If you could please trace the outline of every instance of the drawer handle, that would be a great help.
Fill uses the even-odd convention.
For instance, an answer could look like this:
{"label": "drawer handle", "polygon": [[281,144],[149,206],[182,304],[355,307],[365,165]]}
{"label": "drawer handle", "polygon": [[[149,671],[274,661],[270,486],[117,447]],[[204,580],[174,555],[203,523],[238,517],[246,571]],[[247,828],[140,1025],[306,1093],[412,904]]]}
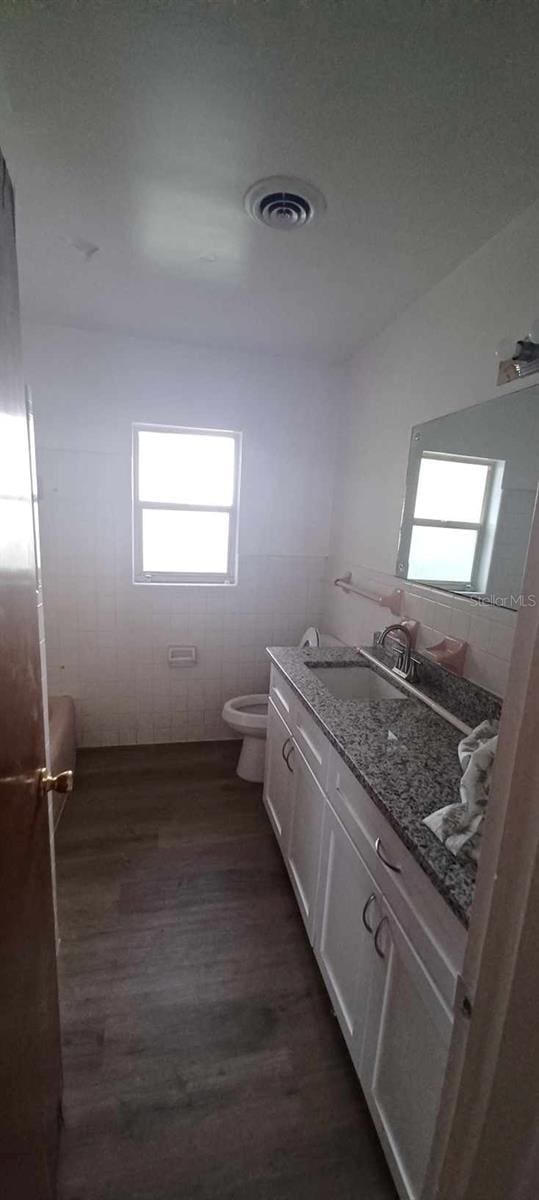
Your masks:
{"label": "drawer handle", "polygon": [[377,837],[375,844],[375,849],[376,853],[384,865],[391,870],[397,873],[401,873],[401,869],[399,866],[392,863],[385,857],[380,837]]}
{"label": "drawer handle", "polygon": [[376,898],[376,893],[371,893],[364,905],[362,913],[362,921],[367,932],[372,935],[374,932],[374,928],[369,923],[367,919],[367,914],[371,904],[373,903]]}
{"label": "drawer handle", "polygon": [[374,936],[374,944],[376,952],[380,958],[385,959],[385,955],[380,947],[379,942],[379,935],[381,930],[383,926],[388,920],[387,916],[383,916],[380,921],[376,929]]}

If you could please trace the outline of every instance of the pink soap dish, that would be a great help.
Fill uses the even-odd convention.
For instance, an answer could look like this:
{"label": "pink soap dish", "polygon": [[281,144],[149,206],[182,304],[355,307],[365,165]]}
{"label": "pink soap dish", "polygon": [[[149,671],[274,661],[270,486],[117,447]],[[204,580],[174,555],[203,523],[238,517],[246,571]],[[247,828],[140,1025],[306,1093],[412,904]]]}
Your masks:
{"label": "pink soap dish", "polygon": [[438,644],[425,648],[424,653],[434,661],[449,671],[457,675],[463,675],[465,657],[468,643],[465,641],[449,637],[445,637]]}

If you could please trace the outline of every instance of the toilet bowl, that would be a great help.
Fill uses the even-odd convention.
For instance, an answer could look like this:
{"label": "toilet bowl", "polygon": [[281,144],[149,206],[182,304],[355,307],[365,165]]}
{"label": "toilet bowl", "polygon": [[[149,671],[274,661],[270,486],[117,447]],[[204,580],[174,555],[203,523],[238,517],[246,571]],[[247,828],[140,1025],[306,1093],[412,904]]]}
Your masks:
{"label": "toilet bowl", "polygon": [[262,782],[264,775],[264,767],[268,706],[268,694],[253,694],[234,698],[227,701],[223,707],[222,716],[225,721],[237,734],[244,738],[236,771],[240,777],[251,782]]}
{"label": "toilet bowl", "polygon": [[[250,782],[262,782],[264,777],[265,754],[268,714],[268,694],[250,694],[230,699],[225,703],[222,712],[222,718],[237,735],[244,737],[237,767],[237,775]],[[314,627],[308,627],[300,643],[300,648],[340,643],[330,635],[323,635]]]}

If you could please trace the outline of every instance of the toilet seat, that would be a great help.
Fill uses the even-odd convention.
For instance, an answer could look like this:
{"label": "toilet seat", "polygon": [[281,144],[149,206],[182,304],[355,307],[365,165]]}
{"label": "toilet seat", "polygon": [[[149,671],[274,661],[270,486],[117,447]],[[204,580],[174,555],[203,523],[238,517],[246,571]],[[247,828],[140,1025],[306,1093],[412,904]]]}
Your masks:
{"label": "toilet seat", "polygon": [[225,704],[223,710],[223,718],[239,731],[252,735],[257,732],[261,735],[265,735],[267,725],[268,703],[268,698],[267,694],[251,694],[230,699]]}

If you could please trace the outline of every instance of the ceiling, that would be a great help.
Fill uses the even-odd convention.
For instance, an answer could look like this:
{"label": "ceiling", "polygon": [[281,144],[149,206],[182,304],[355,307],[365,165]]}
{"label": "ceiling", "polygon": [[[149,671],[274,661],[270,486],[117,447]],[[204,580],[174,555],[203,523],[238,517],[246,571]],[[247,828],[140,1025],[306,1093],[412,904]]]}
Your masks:
{"label": "ceiling", "polygon": [[[343,359],[534,200],[539,192],[538,75],[539,5],[484,0],[230,0],[52,0],[16,0],[3,6],[0,27],[0,140],[16,185],[22,299],[26,317],[153,337],[307,354],[333,361]],[[243,194],[258,177],[289,172],[315,184],[326,195],[327,211],[317,222],[295,231],[278,231],[257,225],[243,212]],[[88,258],[72,244],[79,239],[100,247]]]}

